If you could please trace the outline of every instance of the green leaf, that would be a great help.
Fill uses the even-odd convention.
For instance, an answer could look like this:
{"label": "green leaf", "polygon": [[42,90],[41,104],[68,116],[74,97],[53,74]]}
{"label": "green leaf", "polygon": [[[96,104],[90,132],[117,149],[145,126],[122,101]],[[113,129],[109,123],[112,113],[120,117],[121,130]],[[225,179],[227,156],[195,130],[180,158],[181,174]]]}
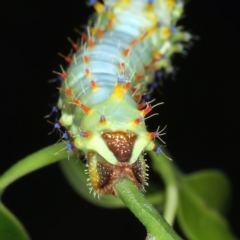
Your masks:
{"label": "green leaf", "polygon": [[22,224],[19,221],[1,202],[0,204],[0,239],[5,240],[28,240],[30,239]]}
{"label": "green leaf", "polygon": [[187,181],[190,187],[191,186],[198,193],[208,206],[217,211],[224,214],[228,208],[229,200],[231,192],[231,188],[230,183],[226,175],[222,172],[218,170],[203,170],[205,171],[201,171],[188,175],[187,177]]}
{"label": "green leaf", "polygon": [[[13,182],[29,173],[51,164],[52,164],[66,158],[66,152],[60,150],[65,148],[65,143],[61,143],[59,144],[53,145],[40,150],[20,160],[0,176],[0,195],[3,193],[4,189],[10,185]],[[57,154],[55,153],[60,152]]]}
{"label": "green leaf", "polygon": [[[179,198],[179,207],[177,217],[180,225],[183,231],[189,239],[194,240],[211,240],[215,239],[220,240],[236,240],[236,238],[231,231],[227,222],[216,210],[223,210],[226,202],[226,197],[222,195],[228,193],[228,182],[222,173],[215,171],[207,171],[190,175],[190,177],[183,178],[180,185]],[[217,185],[219,180],[219,186]],[[220,190],[222,185],[222,191]],[[217,198],[223,198],[222,200]]]}

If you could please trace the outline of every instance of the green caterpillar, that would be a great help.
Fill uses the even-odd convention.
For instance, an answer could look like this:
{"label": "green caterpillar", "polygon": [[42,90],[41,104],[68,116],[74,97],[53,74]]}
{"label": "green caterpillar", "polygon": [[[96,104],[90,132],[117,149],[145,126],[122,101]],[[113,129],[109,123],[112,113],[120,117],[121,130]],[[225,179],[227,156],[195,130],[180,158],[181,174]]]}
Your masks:
{"label": "green caterpillar", "polygon": [[144,190],[144,186],[147,185],[147,166],[143,155],[145,151],[154,151],[162,154],[162,149],[154,144],[153,140],[161,137],[163,130],[154,132],[148,132],[145,123],[146,117],[156,104],[152,106],[150,102],[144,101],[144,96],[148,89],[149,84],[154,83],[155,72],[162,73],[162,72],[171,73],[173,69],[170,58],[176,52],[184,52],[184,46],[182,42],[187,42],[191,39],[191,35],[175,25],[182,14],[184,5],[183,0],[157,0],[153,1],[147,0],[117,0],[112,1],[105,1],[105,4],[95,1],[90,1],[90,5],[95,8],[96,14],[89,22],[86,32],[83,36],[83,43],[79,45],[71,41],[76,52],[71,56],[63,56],[70,64],[67,70],[59,73],[63,79],[60,91],[60,95],[57,106],[62,112],[61,118],[54,124],[55,128],[65,127],[66,131],[62,134],[62,139],[68,139],[66,150],[72,150],[78,155],[86,155],[91,190],[96,194],[116,194],[114,187],[115,181],[124,176],[132,180],[139,189]]}

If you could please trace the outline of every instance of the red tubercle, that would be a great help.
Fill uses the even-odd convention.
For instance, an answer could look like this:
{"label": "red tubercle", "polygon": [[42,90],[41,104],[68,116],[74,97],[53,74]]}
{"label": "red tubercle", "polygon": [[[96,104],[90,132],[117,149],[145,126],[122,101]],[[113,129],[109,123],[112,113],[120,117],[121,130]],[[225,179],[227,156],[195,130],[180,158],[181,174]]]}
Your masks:
{"label": "red tubercle", "polygon": [[79,45],[76,43],[72,45],[74,50],[77,51],[80,49],[80,45]]}
{"label": "red tubercle", "polygon": [[140,117],[138,118],[133,120],[133,123],[137,125],[138,125],[145,120],[143,119],[145,118]]}
{"label": "red tubercle", "polygon": [[84,54],[83,59],[84,64],[88,64],[89,62],[89,57],[85,55]]}
{"label": "red tubercle", "polygon": [[68,88],[66,88],[65,91],[66,94],[70,96],[71,95],[73,94],[73,90]]}
{"label": "red tubercle", "polygon": [[66,62],[71,63],[72,62],[72,58],[68,56],[66,56],[65,59]]}
{"label": "red tubercle", "polygon": [[123,55],[123,56],[127,57],[130,53],[130,48],[125,49],[122,53]]}
{"label": "red tubercle", "polygon": [[68,75],[65,73],[61,73],[60,75],[63,79],[67,79]]}
{"label": "red tubercle", "polygon": [[87,41],[88,39],[88,35],[85,33],[81,33],[81,37],[83,41]]}
{"label": "red tubercle", "polygon": [[128,92],[129,88],[130,88],[131,82],[127,82],[124,87],[124,89],[123,87],[124,92]]}
{"label": "red tubercle", "polygon": [[152,60],[152,64],[154,64],[160,61],[160,59],[158,58],[153,58]]}
{"label": "red tubercle", "polygon": [[134,47],[139,41],[138,37],[137,39],[136,37],[130,44],[131,47]]}
{"label": "red tubercle", "polygon": [[66,58],[65,56],[65,61],[69,63],[73,62],[72,61],[72,58],[68,56]]}
{"label": "red tubercle", "polygon": [[137,90],[137,88],[135,87],[134,88],[133,86],[132,91],[134,94]]}
{"label": "red tubercle", "polygon": [[152,108],[153,107],[149,106],[148,107],[141,111],[142,116],[145,117],[150,111],[151,113]]}
{"label": "red tubercle", "polygon": [[147,65],[143,67],[145,68],[144,69],[147,71],[151,69],[153,67],[151,65]]}
{"label": "red tubercle", "polygon": [[89,38],[88,43],[89,48],[93,48],[94,47],[94,43],[92,39],[90,39]]}
{"label": "red tubercle", "polygon": [[95,81],[93,80],[91,80],[91,83],[92,91],[96,91],[98,88],[98,87]]}
{"label": "red tubercle", "polygon": [[72,61],[72,58],[70,56],[66,56],[60,53],[57,54],[62,57],[62,59],[63,57],[65,61],[69,63],[73,62]]}
{"label": "red tubercle", "polygon": [[136,75],[136,78],[135,76],[136,81],[139,81],[143,79],[143,75]]}
{"label": "red tubercle", "polygon": [[98,37],[98,38],[102,38],[103,37],[103,33],[102,29],[98,28],[97,31],[97,33],[96,33]]}
{"label": "red tubercle", "polygon": [[72,104],[73,103],[77,105],[80,105],[81,101],[75,98],[73,98],[72,100]]}
{"label": "red tubercle", "polygon": [[157,133],[159,132],[148,132],[147,135],[150,139],[156,138],[157,137]]}
{"label": "red tubercle", "polygon": [[141,109],[145,107],[146,106],[146,102],[143,102],[138,104],[138,108]]}
{"label": "red tubercle", "polygon": [[77,51],[80,49],[80,45],[76,43],[69,37],[67,37],[67,39],[71,44],[74,50]]}
{"label": "red tubercle", "polygon": [[80,104],[80,107],[87,115],[90,111],[92,109],[83,104]]}
{"label": "red tubercle", "polygon": [[91,77],[91,74],[89,69],[85,69],[86,77]]}
{"label": "red tubercle", "polygon": [[86,33],[82,32],[80,32],[82,31],[77,28],[74,28],[74,31],[80,35],[83,41],[87,41],[88,37],[88,35]]}
{"label": "red tubercle", "polygon": [[135,100],[137,100],[141,99],[142,95],[141,94],[137,94],[133,96]]}
{"label": "red tubercle", "polygon": [[62,73],[54,71],[52,72],[62,77],[64,80],[67,79],[68,75],[64,72]]}

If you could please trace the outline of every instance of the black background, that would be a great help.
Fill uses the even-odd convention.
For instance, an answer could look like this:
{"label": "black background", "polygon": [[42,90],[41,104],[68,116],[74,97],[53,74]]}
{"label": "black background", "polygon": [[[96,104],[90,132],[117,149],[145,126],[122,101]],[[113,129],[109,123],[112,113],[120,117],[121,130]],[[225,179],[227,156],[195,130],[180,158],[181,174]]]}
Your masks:
{"label": "black background", "polygon": [[[179,24],[185,26],[187,30],[200,37],[200,41],[195,41],[186,58],[176,57],[173,63],[179,68],[174,81],[168,79],[165,83],[162,96],[158,96],[159,100],[165,102],[164,106],[158,107],[159,116],[148,121],[149,129],[153,131],[160,125],[168,125],[167,134],[164,138],[173,157],[178,166],[187,174],[201,169],[216,168],[223,170],[230,178],[233,188],[233,193],[231,209],[227,217],[235,233],[240,234],[238,226],[240,211],[239,204],[240,200],[239,191],[239,89],[237,85],[239,78],[239,30],[240,24],[237,19],[238,7],[236,2],[217,1],[199,0],[188,3],[186,7],[186,17]],[[66,40],[67,35],[76,40],[77,35],[72,31],[73,27],[86,23],[93,9],[86,7],[84,1],[69,0],[64,2],[40,0],[10,0],[0,7],[1,37],[1,131],[2,137],[0,164],[0,173],[4,172],[9,167],[23,157],[57,141],[58,137],[55,133],[50,136],[46,135],[53,127],[42,117],[50,112],[49,104],[54,103],[57,91],[55,84],[49,84],[48,80],[55,77],[51,70],[59,70],[59,64],[64,62],[56,55],[59,51],[67,55],[71,46]],[[98,208],[82,200],[71,188],[65,180],[57,164],[32,173],[12,184],[5,193],[2,200],[23,223],[33,240],[48,239],[79,239],[84,238],[93,239],[97,238],[112,239],[144,239],[145,230],[135,217],[127,210],[109,210]]]}

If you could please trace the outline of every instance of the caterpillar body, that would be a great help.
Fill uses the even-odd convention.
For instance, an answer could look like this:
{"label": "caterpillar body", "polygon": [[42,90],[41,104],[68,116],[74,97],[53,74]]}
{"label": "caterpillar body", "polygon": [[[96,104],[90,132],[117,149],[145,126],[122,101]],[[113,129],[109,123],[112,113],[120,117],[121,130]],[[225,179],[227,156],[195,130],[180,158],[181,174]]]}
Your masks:
{"label": "caterpillar body", "polygon": [[66,131],[62,134],[62,139],[67,139],[66,150],[72,150],[77,154],[82,154],[86,156],[91,188],[95,194],[116,194],[114,187],[115,182],[122,177],[128,177],[139,189],[144,190],[147,177],[147,166],[143,155],[145,151],[154,151],[161,154],[162,149],[154,145],[153,138],[160,138],[162,131],[148,132],[145,123],[146,116],[152,109],[151,103],[144,101],[144,95],[148,90],[148,85],[154,82],[154,76],[156,71],[171,73],[173,69],[170,58],[174,52],[184,52],[184,42],[190,41],[191,36],[188,32],[184,32],[181,27],[177,27],[176,23],[182,14],[184,4],[182,0],[115,0],[100,2],[92,0],[89,4],[96,9],[96,15],[91,20],[83,37],[84,41],[80,46],[71,41],[76,52],[72,55],[64,56],[65,60],[70,63],[68,69],[59,73],[63,79],[61,86],[57,109],[61,109],[61,118],[53,125],[57,128],[65,127]]}

